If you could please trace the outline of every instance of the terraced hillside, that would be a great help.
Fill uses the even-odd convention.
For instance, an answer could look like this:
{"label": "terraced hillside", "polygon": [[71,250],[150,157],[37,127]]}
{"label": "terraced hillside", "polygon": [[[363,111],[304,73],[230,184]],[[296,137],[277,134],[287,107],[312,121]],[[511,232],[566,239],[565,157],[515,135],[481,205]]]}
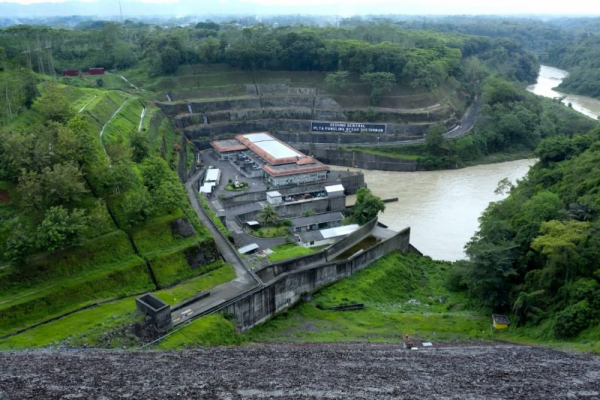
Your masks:
{"label": "terraced hillside", "polygon": [[379,136],[381,142],[422,138],[425,131],[434,124],[441,123],[449,127],[455,126],[465,110],[467,104],[457,82],[451,79],[438,89],[427,91],[417,89],[404,85],[398,85],[375,106],[370,105],[369,88],[354,75],[342,93],[334,93],[327,89],[323,82],[326,74],[319,72],[273,71],[242,71],[224,67],[220,69],[213,66],[181,68],[178,75],[160,80],[150,87],[160,90],[157,105],[168,115],[173,117],[176,126],[184,130],[187,136],[203,148],[208,141],[218,137],[227,137],[237,133],[260,131],[270,131],[291,143],[360,143],[377,141],[373,135],[347,133],[343,134],[311,133],[310,121],[378,122],[387,124],[387,134]]}
{"label": "terraced hillside", "polygon": [[[84,128],[88,144],[85,162],[80,166],[84,180],[81,189],[84,194],[67,209],[80,209],[90,223],[79,245],[43,252],[35,251],[18,260],[10,258],[7,251],[15,242],[15,228],[35,231],[40,219],[23,200],[24,192],[22,181],[1,180],[0,225],[0,338],[0,347],[7,348],[22,345],[43,345],[70,337],[84,337],[92,341],[102,330],[99,326],[128,325],[138,318],[132,296],[149,291],[164,290],[161,295],[174,303],[236,277],[231,267],[224,265],[209,233],[200,223],[188,203],[176,173],[170,167],[176,166],[182,146],[179,134],[174,131],[168,117],[146,99],[149,94],[139,91],[110,90],[79,87],[75,80],[68,85],[50,85],[70,105],[72,120]],[[35,131],[38,124],[48,124],[40,108],[35,106],[21,115],[5,128],[5,133]],[[136,143],[142,137],[144,156],[135,160]],[[43,98],[49,90],[44,83],[39,87]]]}

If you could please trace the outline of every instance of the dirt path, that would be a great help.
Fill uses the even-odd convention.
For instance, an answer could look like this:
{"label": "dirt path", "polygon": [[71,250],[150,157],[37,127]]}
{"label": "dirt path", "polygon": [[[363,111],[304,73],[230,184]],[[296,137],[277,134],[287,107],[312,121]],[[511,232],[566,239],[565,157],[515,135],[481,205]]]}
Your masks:
{"label": "dirt path", "polygon": [[133,398],[156,399],[182,398],[223,399],[255,398],[424,399],[487,399],[491,398],[524,399],[600,398],[600,356],[575,355],[545,349],[514,346],[482,346],[405,350],[396,345],[346,344],[260,344],[252,346],[207,349],[177,352],[60,351],[35,351],[0,353],[0,399],[57,398]]}

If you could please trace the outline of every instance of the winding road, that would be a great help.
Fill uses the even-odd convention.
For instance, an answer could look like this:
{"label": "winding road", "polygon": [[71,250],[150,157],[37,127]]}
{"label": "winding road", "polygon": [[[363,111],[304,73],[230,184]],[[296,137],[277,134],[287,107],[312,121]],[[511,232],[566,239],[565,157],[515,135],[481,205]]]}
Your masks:
{"label": "winding road", "polygon": [[[483,104],[482,98],[477,98],[475,102],[466,112],[461,120],[461,123],[443,134],[444,137],[448,139],[454,139],[466,135],[473,129],[480,115]],[[378,143],[352,143],[351,147],[395,147],[421,144],[425,142],[425,138],[399,141]],[[329,149],[338,147],[338,143],[295,143],[298,145],[310,145],[319,148],[325,148]]]}

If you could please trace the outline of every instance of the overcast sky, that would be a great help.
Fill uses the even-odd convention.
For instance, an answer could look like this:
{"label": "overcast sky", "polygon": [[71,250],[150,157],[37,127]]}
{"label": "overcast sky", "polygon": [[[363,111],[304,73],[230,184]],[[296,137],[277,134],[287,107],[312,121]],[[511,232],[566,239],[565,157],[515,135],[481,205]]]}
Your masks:
{"label": "overcast sky", "polygon": [[[153,8],[157,13],[188,14],[234,14],[238,13],[275,14],[334,14],[344,16],[359,14],[555,14],[582,15],[600,15],[600,0],[500,0],[496,1],[478,0],[121,0],[124,15],[148,14]],[[70,7],[66,4],[56,4],[43,9],[53,9],[58,14],[70,14],[77,13],[82,9],[89,9],[90,13],[115,14],[114,10],[118,10],[118,0],[74,0],[83,3],[95,3],[91,5],[77,5],[82,7]],[[18,3],[24,5],[35,5],[25,8],[35,14],[37,3],[62,3],[73,0],[0,0],[0,3]],[[139,8],[135,2],[150,3]]]}

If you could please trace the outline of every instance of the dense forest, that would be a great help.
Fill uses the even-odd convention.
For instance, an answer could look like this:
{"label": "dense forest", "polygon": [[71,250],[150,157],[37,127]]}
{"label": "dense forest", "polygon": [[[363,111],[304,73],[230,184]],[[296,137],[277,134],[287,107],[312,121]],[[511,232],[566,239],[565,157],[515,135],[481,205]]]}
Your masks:
{"label": "dense forest", "polygon": [[455,287],[464,287],[481,303],[497,310],[512,311],[519,326],[541,324],[546,337],[568,338],[576,335],[585,329],[598,324],[600,305],[600,271],[597,266],[600,252],[600,199],[598,192],[600,177],[597,166],[600,159],[600,130],[596,128],[588,133],[569,138],[558,136],[546,139],[538,146],[536,153],[540,160],[530,171],[526,178],[515,187],[505,181],[498,189],[511,192],[508,199],[490,205],[480,220],[480,229],[466,248],[470,260],[456,263],[449,283]]}

